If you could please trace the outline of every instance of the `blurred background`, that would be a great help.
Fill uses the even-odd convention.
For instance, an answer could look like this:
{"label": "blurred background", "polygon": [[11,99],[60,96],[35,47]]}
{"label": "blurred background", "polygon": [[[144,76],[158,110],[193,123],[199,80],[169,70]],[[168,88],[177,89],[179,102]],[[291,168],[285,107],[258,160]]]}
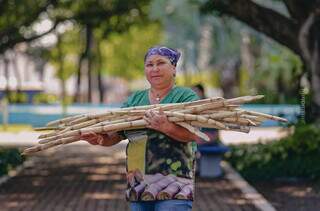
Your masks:
{"label": "blurred background", "polygon": [[[33,144],[37,136],[32,132],[32,127],[44,126],[47,122],[64,116],[116,108],[134,91],[148,87],[144,74],[143,56],[149,47],[156,45],[164,45],[178,49],[183,55],[178,64],[177,85],[190,87],[200,83],[205,87],[207,97],[221,96],[229,98],[245,95],[262,94],[266,97],[255,104],[248,105],[244,108],[289,118],[289,124],[283,125],[270,121],[248,134],[228,133],[220,131],[220,140],[232,149],[224,156],[248,181],[273,180],[295,181],[291,187],[302,181],[302,193],[320,198],[319,193],[315,187],[319,187],[320,168],[318,163],[320,142],[320,4],[317,0],[301,1],[287,0],[132,0],[0,0],[0,141],[0,145],[6,146],[16,142]],[[269,190],[271,183],[265,186],[256,181],[258,189],[265,190],[268,199],[273,200],[271,192],[277,189]],[[7,163],[1,172],[6,173],[11,167]],[[291,191],[284,191],[284,197]]]}

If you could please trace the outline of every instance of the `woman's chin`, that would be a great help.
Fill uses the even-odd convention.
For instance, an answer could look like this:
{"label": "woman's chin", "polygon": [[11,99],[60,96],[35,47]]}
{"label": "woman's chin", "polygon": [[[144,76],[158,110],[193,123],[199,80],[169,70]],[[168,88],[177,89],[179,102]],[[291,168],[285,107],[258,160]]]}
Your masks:
{"label": "woman's chin", "polygon": [[152,85],[159,85],[163,84],[163,81],[161,79],[155,78],[154,79],[150,79],[152,80],[150,81]]}

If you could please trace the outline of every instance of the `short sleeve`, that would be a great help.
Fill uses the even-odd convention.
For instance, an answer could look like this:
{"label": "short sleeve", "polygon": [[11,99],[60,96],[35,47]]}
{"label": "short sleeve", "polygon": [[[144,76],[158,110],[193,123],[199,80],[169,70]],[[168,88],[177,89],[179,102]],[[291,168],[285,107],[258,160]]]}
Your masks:
{"label": "short sleeve", "polygon": [[132,105],[133,100],[135,96],[135,93],[133,93],[133,94],[129,96],[125,102],[123,102],[123,105],[122,103],[121,108],[125,108],[133,106]]}
{"label": "short sleeve", "polygon": [[199,100],[199,97],[198,96],[192,89],[188,88],[181,88],[181,89],[178,101],[176,102],[189,102]]}

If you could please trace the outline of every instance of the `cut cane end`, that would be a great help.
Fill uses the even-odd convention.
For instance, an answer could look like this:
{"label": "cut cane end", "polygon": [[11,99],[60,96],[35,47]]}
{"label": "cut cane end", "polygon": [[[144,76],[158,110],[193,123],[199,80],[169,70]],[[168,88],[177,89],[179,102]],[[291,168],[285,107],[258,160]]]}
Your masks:
{"label": "cut cane end", "polygon": [[45,144],[51,142],[48,140],[39,140],[38,143],[41,144]]}
{"label": "cut cane end", "polygon": [[264,98],[264,95],[256,95],[256,97],[255,95],[256,99],[260,99]]}
{"label": "cut cane end", "polygon": [[175,197],[176,199],[187,200],[188,198],[181,194],[177,194]]}

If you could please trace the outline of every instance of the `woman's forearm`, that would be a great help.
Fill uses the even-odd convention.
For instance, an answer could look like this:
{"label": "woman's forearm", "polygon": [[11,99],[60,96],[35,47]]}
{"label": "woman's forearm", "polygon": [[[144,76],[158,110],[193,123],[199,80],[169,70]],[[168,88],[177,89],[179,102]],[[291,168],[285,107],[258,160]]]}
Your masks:
{"label": "woman's forearm", "polygon": [[190,131],[185,128],[173,123],[169,123],[171,124],[166,128],[168,128],[164,133],[170,137],[180,142],[185,142],[185,143],[193,141],[196,141],[200,138],[194,134],[190,132]]}
{"label": "woman's forearm", "polygon": [[104,138],[102,146],[111,146],[116,144],[120,142],[122,139],[117,132],[110,132],[106,134],[103,134],[103,138]]}

